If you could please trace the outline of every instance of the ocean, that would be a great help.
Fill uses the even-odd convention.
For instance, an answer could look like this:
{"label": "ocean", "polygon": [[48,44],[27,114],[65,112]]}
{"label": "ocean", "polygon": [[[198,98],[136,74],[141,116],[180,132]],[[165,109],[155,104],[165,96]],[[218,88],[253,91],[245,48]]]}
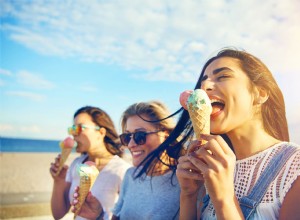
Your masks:
{"label": "ocean", "polygon": [[[24,152],[58,152],[58,154],[61,150],[59,146],[59,140],[46,140],[30,139],[16,138],[0,137],[0,151],[1,153],[10,152],[19,152],[17,153]],[[75,148],[74,151],[75,153]]]}

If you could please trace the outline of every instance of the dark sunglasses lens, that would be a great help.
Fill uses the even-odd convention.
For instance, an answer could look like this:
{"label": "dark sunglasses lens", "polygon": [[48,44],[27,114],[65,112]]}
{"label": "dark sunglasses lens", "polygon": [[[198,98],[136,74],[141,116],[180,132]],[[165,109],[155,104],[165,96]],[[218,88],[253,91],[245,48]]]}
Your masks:
{"label": "dark sunglasses lens", "polygon": [[131,134],[122,134],[121,136],[120,134],[120,139],[122,144],[126,146],[129,144],[131,137],[130,138]]}
{"label": "dark sunglasses lens", "polygon": [[139,132],[134,133],[133,137],[135,142],[137,145],[141,145],[145,144],[146,141],[146,137],[147,133],[142,131],[137,131]]}

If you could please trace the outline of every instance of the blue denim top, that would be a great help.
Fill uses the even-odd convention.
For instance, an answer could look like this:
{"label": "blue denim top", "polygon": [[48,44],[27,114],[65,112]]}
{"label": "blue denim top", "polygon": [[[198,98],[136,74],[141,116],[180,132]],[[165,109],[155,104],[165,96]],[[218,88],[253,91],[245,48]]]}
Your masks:
{"label": "blue denim top", "polygon": [[[255,213],[256,208],[261,201],[271,183],[276,177],[289,158],[293,155],[297,148],[291,145],[289,148],[283,149],[273,157],[273,158],[269,163],[266,168],[261,175],[249,194],[249,195],[242,197],[239,201],[242,212],[246,220],[250,219],[252,214]],[[202,213],[208,205],[210,198],[208,194],[206,194],[203,199],[203,202]]]}

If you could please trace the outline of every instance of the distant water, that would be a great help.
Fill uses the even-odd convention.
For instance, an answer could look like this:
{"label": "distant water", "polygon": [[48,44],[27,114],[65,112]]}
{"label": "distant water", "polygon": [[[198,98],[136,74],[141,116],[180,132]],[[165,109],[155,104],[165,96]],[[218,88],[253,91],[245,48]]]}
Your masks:
{"label": "distant water", "polygon": [[32,139],[12,138],[0,137],[0,152],[60,152],[59,141],[53,140],[44,140]]}

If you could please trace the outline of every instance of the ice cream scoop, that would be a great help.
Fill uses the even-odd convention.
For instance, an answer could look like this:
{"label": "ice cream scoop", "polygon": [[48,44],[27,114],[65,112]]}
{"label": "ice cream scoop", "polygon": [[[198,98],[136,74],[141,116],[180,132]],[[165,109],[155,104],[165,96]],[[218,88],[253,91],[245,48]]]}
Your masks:
{"label": "ice cream scoop", "polygon": [[65,138],[63,141],[61,141],[59,145],[60,145],[61,148],[72,148],[77,146],[77,142],[73,139],[70,137]]}
{"label": "ice cream scoop", "polygon": [[77,142],[73,139],[70,137],[68,137],[59,143],[59,145],[61,149],[61,157],[59,163],[58,171],[56,172],[55,176],[59,175],[59,174],[61,171],[70,154],[72,151],[73,147],[75,147],[77,146]]}
{"label": "ice cream scoop", "polygon": [[[210,134],[210,115],[212,111],[211,101],[210,100],[205,91],[201,89],[197,89],[195,90],[187,90],[181,93],[180,98],[180,102],[183,108],[185,108],[189,113],[192,123],[197,140],[201,141],[201,134]],[[204,142],[202,139],[202,144],[204,144]]]}
{"label": "ice cream scoop", "polygon": [[180,98],[179,100],[181,105],[184,109],[188,110],[187,107],[187,103],[188,99],[191,94],[192,92],[193,94],[193,90],[187,90],[185,91],[180,94]]}

